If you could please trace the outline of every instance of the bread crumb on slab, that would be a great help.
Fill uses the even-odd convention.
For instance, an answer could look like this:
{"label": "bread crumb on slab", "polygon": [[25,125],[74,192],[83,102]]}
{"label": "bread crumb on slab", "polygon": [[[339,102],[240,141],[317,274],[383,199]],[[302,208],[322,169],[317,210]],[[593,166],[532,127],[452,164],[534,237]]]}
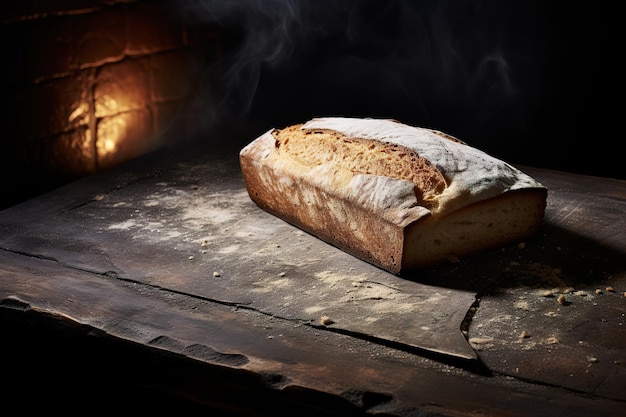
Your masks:
{"label": "bread crumb on slab", "polygon": [[532,337],[531,336],[528,332],[524,331],[523,330],[520,334],[520,339],[528,338]]}
{"label": "bread crumb on slab", "polygon": [[604,289],[608,292],[615,292],[615,289],[613,287],[609,286],[608,286]]}
{"label": "bread crumb on slab", "polygon": [[525,300],[521,300],[514,303],[514,307],[517,309],[529,311],[531,310],[530,304],[526,301]]}
{"label": "bread crumb on slab", "polygon": [[493,341],[494,339],[490,337],[472,337],[474,338],[469,338],[468,342],[469,342],[472,348],[479,351],[488,348],[493,347]]}
{"label": "bread crumb on slab", "polygon": [[565,297],[562,293],[557,299],[557,302],[562,305],[569,305],[570,303]]}
{"label": "bread crumb on slab", "polygon": [[213,277],[220,277],[221,275],[218,271],[214,271],[216,272],[213,272]]}
{"label": "bread crumb on slab", "polygon": [[331,325],[335,323],[330,317],[326,316],[322,316],[320,320],[321,324],[325,326]]}
{"label": "bread crumb on slab", "polygon": [[469,339],[469,342],[472,344],[481,345],[488,344],[493,342],[493,338],[489,337],[473,337]]}

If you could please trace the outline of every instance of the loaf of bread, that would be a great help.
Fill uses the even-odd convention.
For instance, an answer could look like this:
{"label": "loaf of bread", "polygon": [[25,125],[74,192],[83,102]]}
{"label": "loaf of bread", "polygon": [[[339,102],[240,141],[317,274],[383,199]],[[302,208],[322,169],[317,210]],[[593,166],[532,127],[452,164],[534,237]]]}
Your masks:
{"label": "loaf of bread", "polygon": [[272,129],[247,145],[240,152],[240,165],[249,196],[262,209],[359,258],[395,274],[436,264],[444,260],[462,256],[524,239],[534,234],[541,225],[546,205],[547,189],[537,181],[510,165],[439,131],[409,126],[393,120],[346,118],[315,118],[305,123],[280,129]]}

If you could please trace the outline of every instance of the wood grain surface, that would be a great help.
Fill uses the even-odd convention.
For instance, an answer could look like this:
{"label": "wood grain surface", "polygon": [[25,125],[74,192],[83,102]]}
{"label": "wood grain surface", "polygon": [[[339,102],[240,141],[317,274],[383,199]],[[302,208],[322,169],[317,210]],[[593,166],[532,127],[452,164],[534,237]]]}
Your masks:
{"label": "wood grain surface", "polygon": [[544,225],[533,239],[404,276],[396,276],[365,263],[258,209],[248,198],[239,171],[236,149],[160,152],[100,175],[90,177],[0,212],[0,306],[11,311],[55,317],[150,350],[158,349],[197,363],[223,366],[236,381],[242,371],[258,376],[275,375],[259,385],[281,393],[304,389],[346,402],[351,410],[369,414],[414,415],[419,412],[437,415],[555,415],[621,415],[626,404],[626,333],[623,326],[626,309],[625,226],[626,182],[526,167],[520,167],[549,187],[548,204]]}

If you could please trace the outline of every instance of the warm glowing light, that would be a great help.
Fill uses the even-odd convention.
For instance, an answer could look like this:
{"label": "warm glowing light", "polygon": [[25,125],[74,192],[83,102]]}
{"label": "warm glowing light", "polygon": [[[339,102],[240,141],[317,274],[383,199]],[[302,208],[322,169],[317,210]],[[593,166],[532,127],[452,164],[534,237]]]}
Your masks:
{"label": "warm glowing light", "polygon": [[136,67],[133,62],[122,62],[103,67],[74,103],[66,114],[69,123],[68,130],[76,130],[81,134],[73,136],[72,149],[62,151],[84,161],[83,166],[88,166],[98,170],[110,167],[135,157],[151,149],[151,134],[153,126],[153,114],[150,108],[150,91],[146,82],[144,68]]}
{"label": "warm glowing light", "polygon": [[85,132],[82,142],[80,146],[81,150],[81,155],[84,160],[88,160],[92,157],[93,143],[92,141],[93,137],[92,133],[90,129],[86,129]]}
{"label": "warm glowing light", "polygon": [[68,120],[71,124],[78,119],[83,119],[78,121],[79,124],[84,124],[88,123],[89,119],[89,103],[82,101],[78,106],[70,115]]}
{"label": "warm glowing light", "polygon": [[118,112],[123,106],[114,98],[109,95],[102,95],[96,103],[96,114],[109,114]]}
{"label": "warm glowing light", "polygon": [[105,157],[115,153],[117,150],[119,143],[123,140],[126,135],[127,125],[127,121],[123,114],[110,117],[101,120],[98,126],[98,138],[96,147],[99,157]]}
{"label": "warm glowing light", "polygon": [[104,150],[104,154],[112,153],[115,149],[116,148],[116,144],[114,140],[108,139],[106,139],[102,147]]}

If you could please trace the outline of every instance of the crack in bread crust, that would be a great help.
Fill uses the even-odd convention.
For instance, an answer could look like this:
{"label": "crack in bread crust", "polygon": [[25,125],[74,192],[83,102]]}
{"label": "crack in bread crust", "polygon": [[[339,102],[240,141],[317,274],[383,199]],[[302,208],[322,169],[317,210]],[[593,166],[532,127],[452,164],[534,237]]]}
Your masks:
{"label": "crack in bread crust", "polygon": [[536,233],[541,224],[546,207],[547,189],[533,178],[512,166],[441,132],[413,127],[388,120],[337,118],[322,118],[282,129],[271,129],[242,149],[240,155],[242,173],[251,199],[261,208],[361,259],[395,274],[436,264],[451,256],[461,256],[521,239]]}
{"label": "crack in bread crust", "polygon": [[328,163],[333,164],[342,169],[348,170],[356,174],[368,174],[406,180],[412,182],[415,186],[415,194],[420,205],[432,210],[438,206],[438,197],[447,187],[446,180],[440,171],[428,160],[419,156],[414,150],[395,144],[383,143],[374,140],[349,137],[333,130],[321,129],[303,129],[301,123],[284,129],[277,129],[272,133],[279,152],[305,165],[313,167]]}

